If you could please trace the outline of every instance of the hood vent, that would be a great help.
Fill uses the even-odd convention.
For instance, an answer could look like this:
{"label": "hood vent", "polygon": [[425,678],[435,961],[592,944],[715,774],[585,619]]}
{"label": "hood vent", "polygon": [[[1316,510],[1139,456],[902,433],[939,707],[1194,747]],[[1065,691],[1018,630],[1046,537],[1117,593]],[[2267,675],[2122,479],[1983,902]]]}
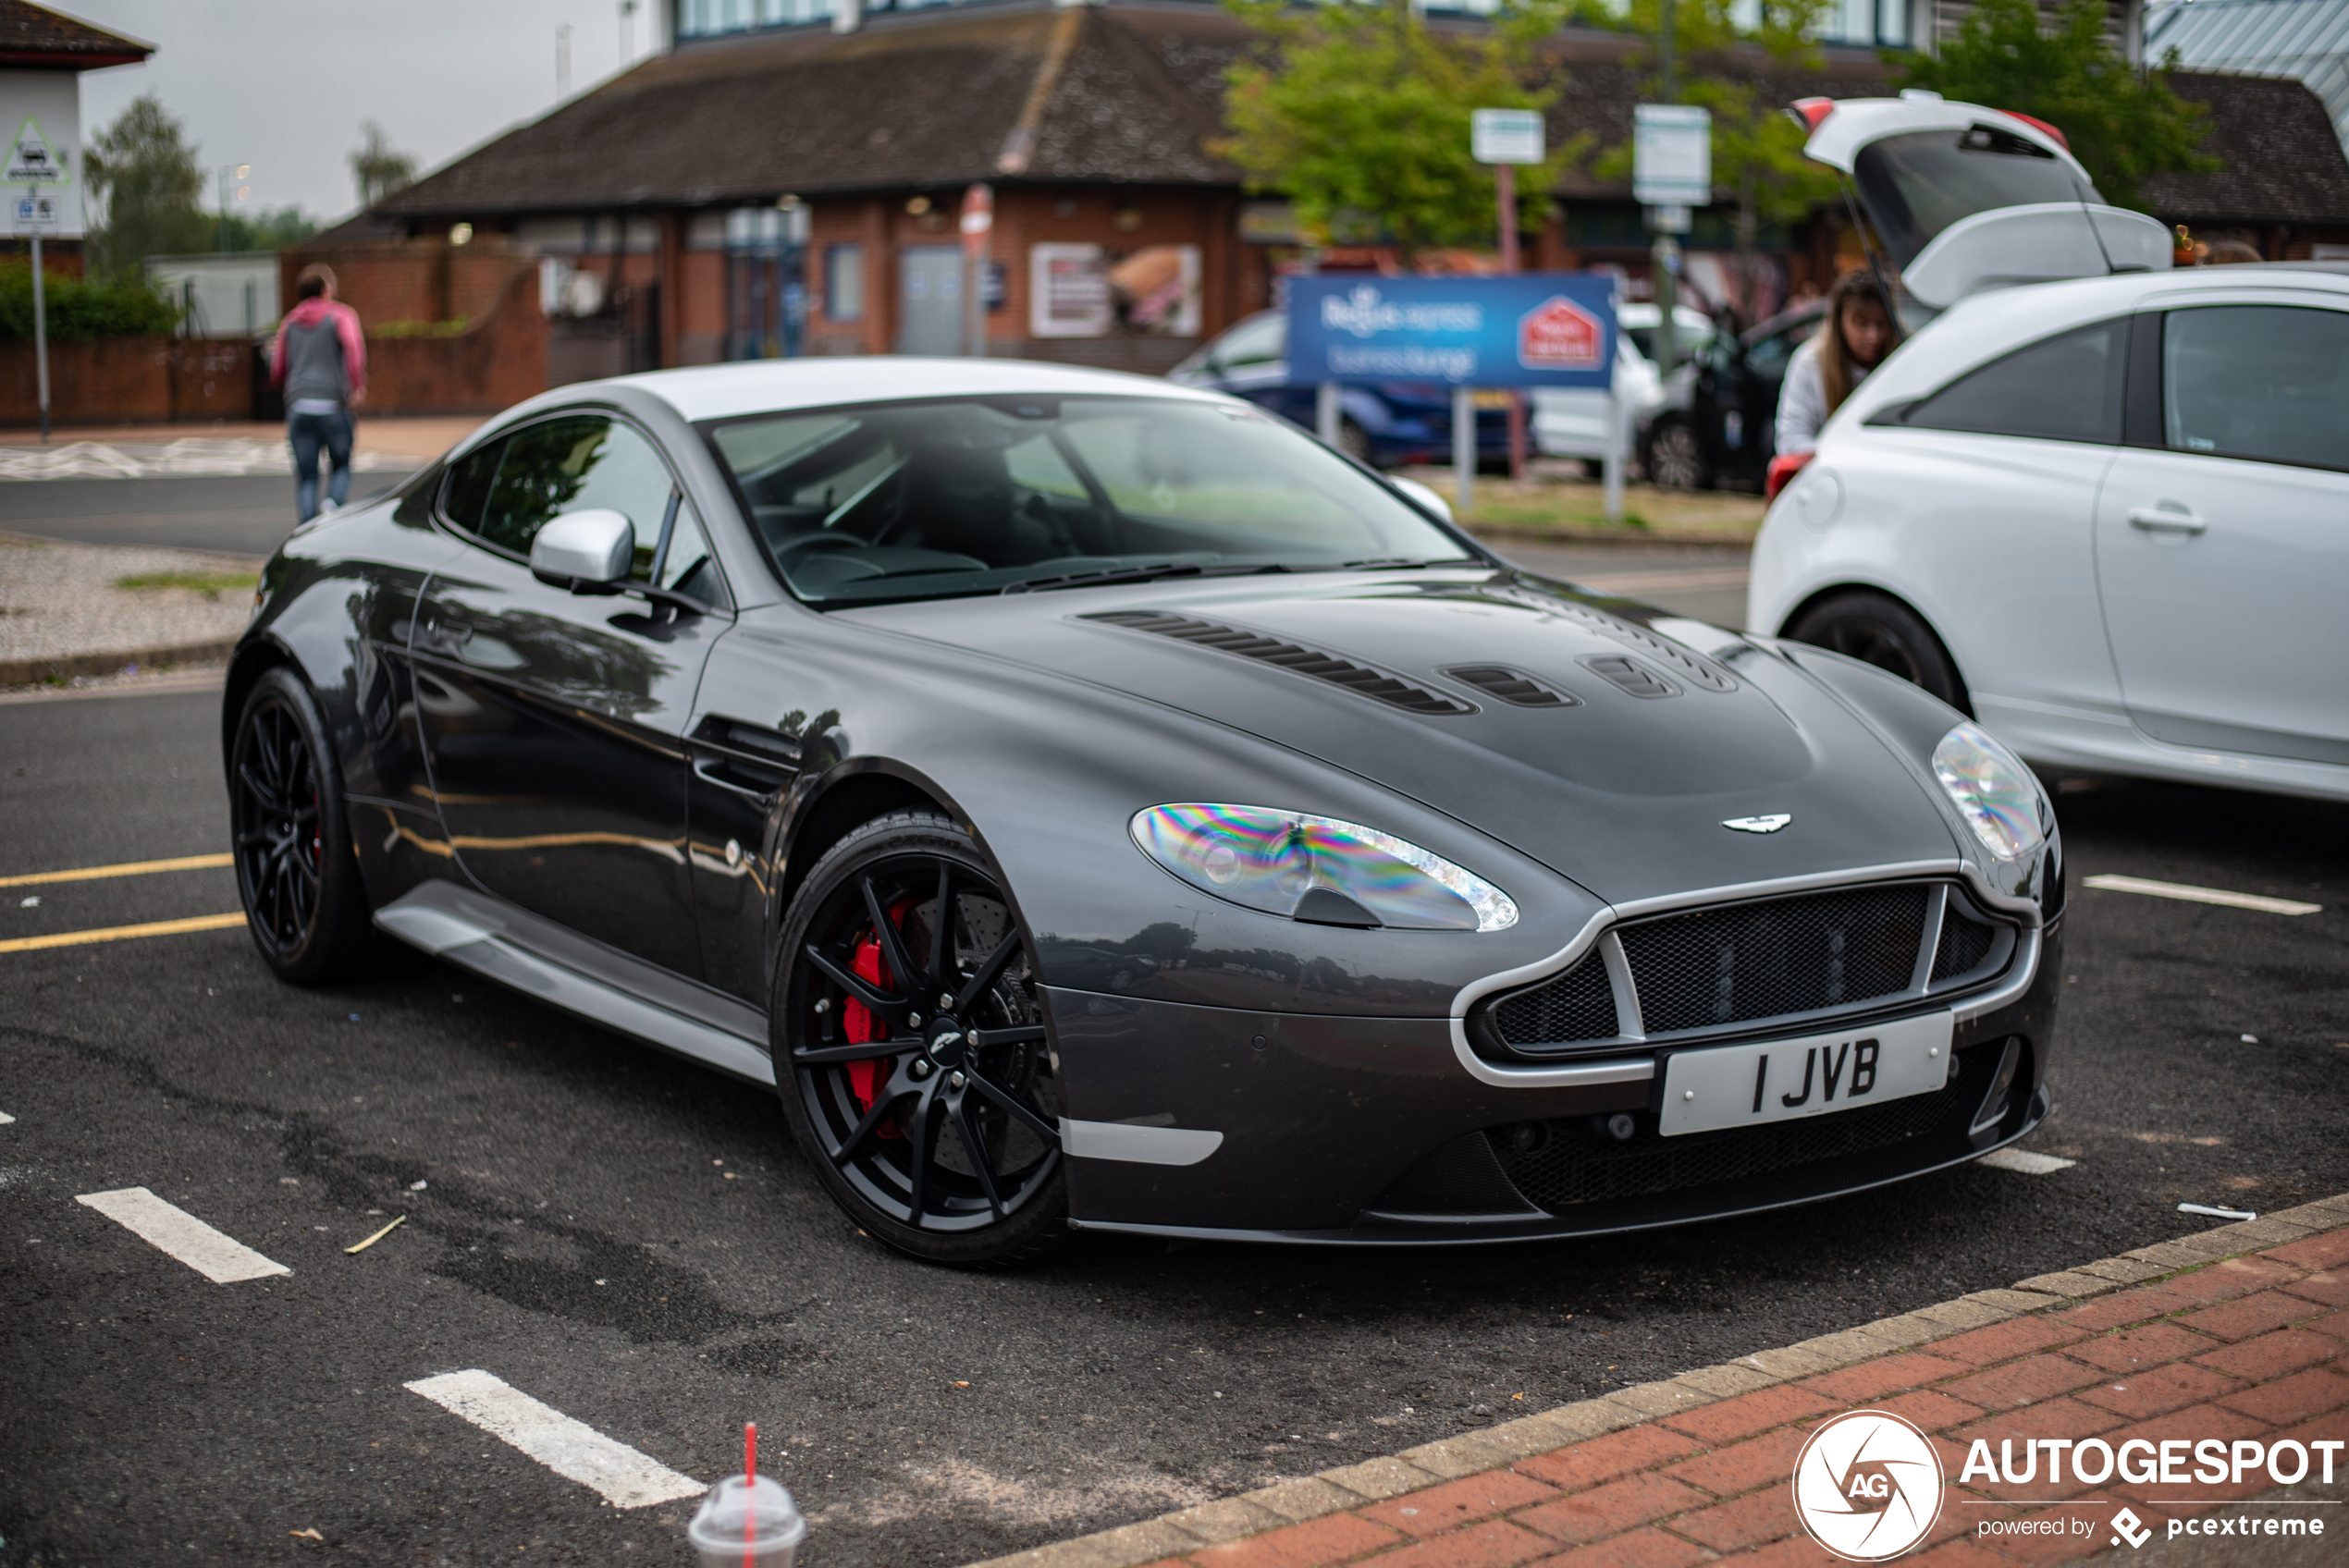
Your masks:
{"label": "hood vent", "polygon": [[1519,671],[1499,666],[1462,666],[1445,668],[1438,672],[1458,680],[1496,700],[1518,706],[1532,708],[1558,708],[1580,705],[1578,698],[1554,689]]}
{"label": "hood vent", "polygon": [[1333,655],[1235,627],[1178,615],[1137,610],[1098,613],[1078,618],[1191,643],[1279,667],[1339,686],[1407,711],[1428,716],[1454,716],[1477,712],[1475,705],[1415,685],[1399,678]]}
{"label": "hood vent", "polygon": [[1630,695],[1645,699],[1679,697],[1682,690],[1634,659],[1620,655],[1586,656],[1579,662]]}
{"label": "hood vent", "polygon": [[1648,631],[1630,621],[1553,594],[1540,594],[1520,589],[1507,593],[1507,596],[1540,611],[1571,620],[1613,640],[1637,649],[1694,686],[1718,692],[1736,691],[1738,682],[1716,664],[1683,645]]}

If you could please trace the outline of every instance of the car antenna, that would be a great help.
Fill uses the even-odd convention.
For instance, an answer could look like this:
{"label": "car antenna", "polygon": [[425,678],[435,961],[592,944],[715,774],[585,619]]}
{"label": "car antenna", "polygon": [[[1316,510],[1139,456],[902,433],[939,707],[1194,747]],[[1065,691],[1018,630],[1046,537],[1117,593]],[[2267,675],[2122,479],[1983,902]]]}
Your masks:
{"label": "car antenna", "polygon": [[2075,193],[2083,211],[2084,219],[2106,265],[2108,276],[2118,274],[2121,270],[2114,263],[2093,216],[2093,208],[2087,199],[2087,191],[2075,174],[2069,178],[2075,188]]}

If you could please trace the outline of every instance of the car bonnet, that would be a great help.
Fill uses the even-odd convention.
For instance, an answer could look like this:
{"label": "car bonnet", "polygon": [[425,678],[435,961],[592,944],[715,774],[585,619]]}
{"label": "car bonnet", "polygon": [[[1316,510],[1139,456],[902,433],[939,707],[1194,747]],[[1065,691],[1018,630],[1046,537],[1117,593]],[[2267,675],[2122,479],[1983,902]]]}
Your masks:
{"label": "car bonnet", "polygon": [[[1477,570],[1358,575],[1327,574],[922,603],[844,612],[869,624],[1055,671],[1219,722],[1369,778],[1497,839],[1617,904],[1709,888],[1955,857],[1958,849],[1923,777],[1815,681],[1768,650],[1735,634],[1521,575]],[[1724,824],[1781,815],[1791,819],[1773,832]],[[1319,802],[1239,802],[1313,812]]]}

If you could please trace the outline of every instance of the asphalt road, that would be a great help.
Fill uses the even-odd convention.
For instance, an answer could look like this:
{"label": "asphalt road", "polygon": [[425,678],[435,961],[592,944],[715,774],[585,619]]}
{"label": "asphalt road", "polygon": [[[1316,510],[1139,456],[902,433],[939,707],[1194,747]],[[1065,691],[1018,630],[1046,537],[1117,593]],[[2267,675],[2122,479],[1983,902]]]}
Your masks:
{"label": "asphalt road", "polygon": [[[262,557],[270,556],[296,523],[292,479],[270,476],[77,479],[0,484],[0,531],[81,544],[161,545]],[[351,496],[356,500],[389,488],[405,477],[401,472],[375,471],[352,475]]]}
{"label": "asphalt road", "polygon": [[[794,1151],[773,1098],[425,962],[368,985],[309,991],[277,985],[234,928],[1,954],[0,1194],[0,1530],[10,1563],[292,1562],[325,1550],[357,1562],[684,1563],[683,1503],[620,1511],[402,1386],[477,1367],[671,1468],[707,1482],[737,1469],[740,1422],[760,1421],[769,1461],[814,1517],[813,1564],[953,1564],[1118,1523],[1803,1338],[2195,1230],[2180,1200],[2261,1210],[2349,1189],[2349,808],[2167,787],[2109,783],[2060,795],[2073,877],[2113,872],[2322,904],[2302,918],[2074,888],[2055,1115],[2032,1146],[2080,1161],[2048,1176],[1976,1167],[1775,1217],[1615,1240],[1408,1255],[1096,1239],[1055,1265],[1005,1277],[932,1270],[883,1252],[834,1211]],[[226,843],[215,698],[196,693],[0,704],[0,876],[218,851]],[[229,872],[205,869],[0,888],[0,940],[234,911]],[[217,1285],[73,1198],[142,1185],[292,1271]],[[408,1222],[363,1254],[342,1252],[401,1213]]]}

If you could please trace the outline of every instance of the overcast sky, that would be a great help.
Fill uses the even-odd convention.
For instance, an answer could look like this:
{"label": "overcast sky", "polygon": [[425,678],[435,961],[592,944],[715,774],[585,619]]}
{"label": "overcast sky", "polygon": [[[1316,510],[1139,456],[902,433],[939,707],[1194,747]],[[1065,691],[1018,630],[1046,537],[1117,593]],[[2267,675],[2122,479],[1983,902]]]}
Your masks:
{"label": "overcast sky", "polygon": [[[49,0],[56,8],[157,46],[146,65],[85,73],[81,79],[83,134],[93,137],[141,93],[152,92],[182,121],[208,169],[238,162],[252,165],[252,202],[270,207],[298,204],[318,218],[340,217],[357,205],[347,157],[360,143],[362,120],[378,121],[392,145],[429,171],[509,127],[546,114],[556,101],[556,28],[569,22],[573,95],[615,71],[621,45],[619,0]],[[648,50],[655,0],[638,0],[633,22],[636,56]]]}

